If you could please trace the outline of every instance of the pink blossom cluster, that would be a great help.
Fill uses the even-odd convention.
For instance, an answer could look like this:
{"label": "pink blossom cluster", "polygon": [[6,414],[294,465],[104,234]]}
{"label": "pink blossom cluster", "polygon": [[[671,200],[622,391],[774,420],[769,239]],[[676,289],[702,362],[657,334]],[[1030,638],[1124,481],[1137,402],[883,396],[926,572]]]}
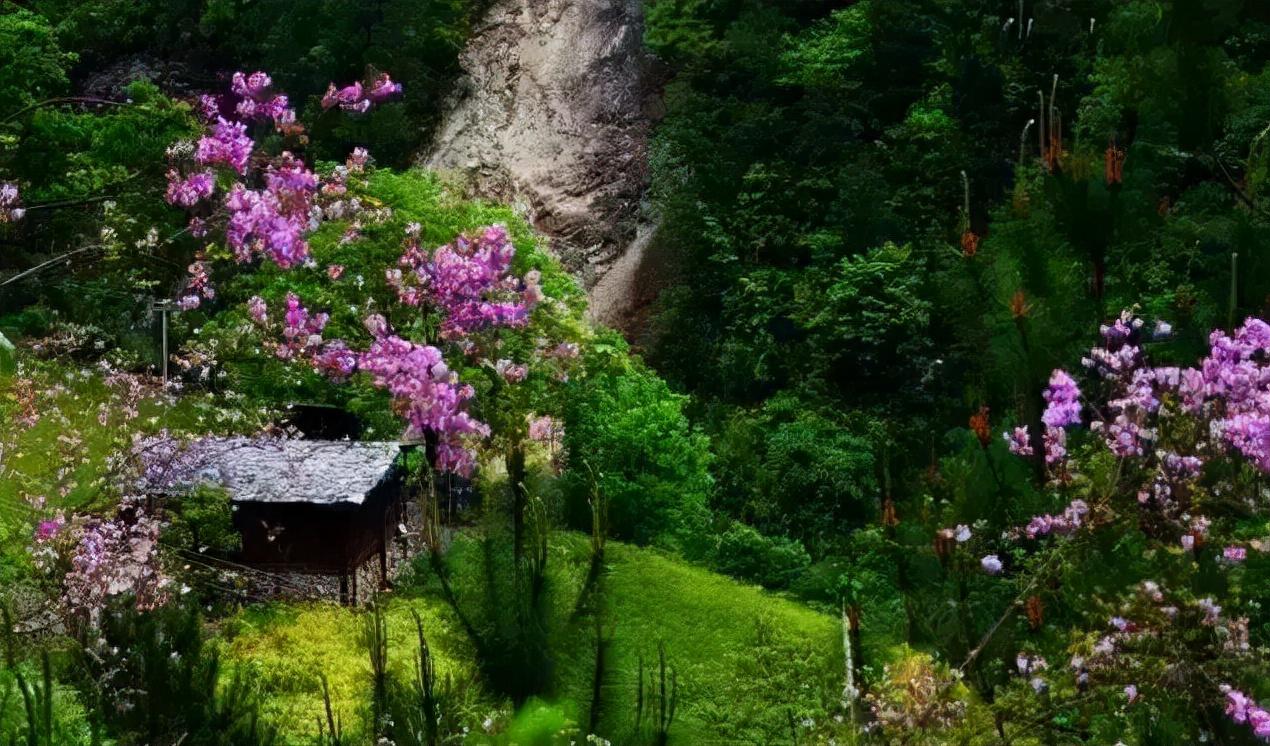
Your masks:
{"label": "pink blossom cluster", "polygon": [[508,383],[518,383],[522,382],[527,378],[529,370],[527,365],[517,364],[510,360],[506,359],[500,359],[494,364],[495,372]]}
{"label": "pink blossom cluster", "polygon": [[19,189],[16,184],[9,182],[0,182],[0,224],[18,222],[25,216],[26,210],[22,206]]}
{"label": "pink blossom cluster", "polygon": [[172,169],[167,172],[168,184],[164,199],[171,205],[188,208],[193,207],[201,201],[211,196],[215,188],[215,178],[213,172],[209,170],[198,171],[183,177],[177,169]]}
{"label": "pink blossom cluster", "polygon": [[1227,684],[1222,684],[1220,690],[1225,698],[1225,713],[1234,723],[1242,725],[1246,724],[1252,731],[1253,735],[1263,740],[1270,741],[1270,712],[1258,705],[1254,700]]}
{"label": "pink blossom cluster", "polygon": [[221,166],[229,168],[240,174],[245,174],[255,144],[246,131],[246,125],[241,122],[231,122],[219,116],[216,123],[212,125],[211,133],[200,138],[194,156],[196,163],[203,166]]}
{"label": "pink blossom cluster", "polygon": [[[475,393],[471,386],[459,383],[457,374],[450,370],[439,348],[414,343],[394,335],[383,316],[375,314],[365,318],[365,326],[374,339],[365,351],[354,350],[343,340],[326,340],[321,336],[329,317],[325,313],[311,314],[294,293],[288,293],[281,327],[282,341],[275,346],[279,358],[306,360],[318,371],[335,380],[343,380],[360,371],[368,374],[375,386],[386,390],[394,398],[394,408],[407,422],[406,438],[422,438],[426,432],[437,435],[436,468],[469,476],[475,466],[475,456],[467,446],[471,438],[489,436],[488,426],[472,418],[465,408]],[[258,296],[248,302],[249,314],[258,325],[267,326],[269,319],[267,304]]]}
{"label": "pink blossom cluster", "polygon": [[[238,101],[235,113],[245,121],[228,120],[222,114],[218,98],[204,95],[199,101],[199,110],[211,124],[195,148],[179,143],[169,149],[169,157],[178,162],[191,157],[199,170],[173,168],[168,175],[167,202],[176,206],[193,209],[213,194],[215,187],[214,167],[228,168],[240,176],[251,178],[233,183],[222,202],[229,216],[225,224],[226,242],[239,262],[247,262],[259,254],[285,268],[297,267],[310,259],[307,237],[323,218],[340,218],[361,212],[356,201],[331,203],[325,213],[314,199],[319,194],[338,197],[346,193],[346,180],[351,167],[361,173],[369,157],[364,149],[355,149],[349,165],[337,169],[326,185],[294,155],[285,151],[257,176],[250,172],[255,144],[248,133],[246,121],[269,118],[281,131],[294,126],[294,113],[287,105],[287,97],[273,91],[270,76],[260,71],[250,74],[235,73],[231,86],[232,94]],[[207,215],[192,216],[189,229],[197,238],[208,234],[211,220]],[[262,184],[258,189],[248,184]]]}
{"label": "pink blossom cluster", "polygon": [[418,305],[425,300],[435,305],[442,313],[441,335],[447,339],[456,339],[493,326],[525,326],[530,309],[541,297],[537,273],[529,273],[523,281],[509,274],[515,250],[502,226],[490,226],[471,237],[461,236],[452,243],[439,247],[429,255],[421,249],[416,237],[408,236],[406,248],[398,264],[413,275],[418,284],[408,282],[399,269],[389,270],[386,276],[388,282],[397,292],[400,301],[408,305]]}
{"label": "pink blossom cluster", "polygon": [[139,501],[126,499],[118,516],[110,520],[93,520],[80,528],[68,571],[64,579],[63,603],[70,614],[95,627],[107,602],[112,597],[130,595],[139,610],[153,609],[166,601],[171,580],[164,574],[159,561],[159,538],[161,527],[159,520],[145,511]]}
{"label": "pink blossom cluster", "polygon": [[418,438],[430,431],[438,436],[437,469],[470,475],[475,466],[474,456],[463,443],[469,437],[489,437],[489,427],[471,417],[464,409],[474,394],[472,387],[458,382],[457,374],[449,370],[440,351],[435,347],[417,344],[393,335],[385,335],[377,338],[366,352],[358,356],[358,368],[370,374],[373,384],[388,391],[395,399],[408,424],[407,437]]}
{"label": "pink blossom cluster", "polygon": [[234,186],[225,202],[229,212],[229,220],[226,229],[226,240],[239,262],[247,262],[256,254],[266,256],[281,268],[292,268],[309,260],[309,245],[306,237],[311,228],[312,199],[318,188],[318,179],[301,161],[285,152],[278,165],[271,165],[265,174],[265,190],[252,190],[239,185]]}
{"label": "pink blossom cluster", "polygon": [[279,129],[295,123],[295,112],[289,107],[288,96],[273,92],[271,76],[258,70],[246,76],[241,72],[235,72],[231,81],[231,91],[241,98],[235,110],[244,120],[265,119],[272,121]]}
{"label": "pink blossom cluster", "polygon": [[553,447],[563,439],[563,424],[550,416],[531,417],[528,429],[528,435],[531,440]]}
{"label": "pink blossom cluster", "polygon": [[387,73],[378,75],[369,85],[364,87],[360,81],[338,89],[334,83],[330,83],[320,103],[325,110],[337,106],[344,110],[363,114],[373,106],[400,94],[403,90],[401,84],[393,82]]}
{"label": "pink blossom cluster", "polygon": [[280,359],[290,359],[296,356],[311,356],[319,353],[323,345],[322,332],[329,319],[329,314],[323,313],[311,314],[301,303],[299,297],[289,291],[286,296],[282,333],[284,342],[277,347],[276,354]]}

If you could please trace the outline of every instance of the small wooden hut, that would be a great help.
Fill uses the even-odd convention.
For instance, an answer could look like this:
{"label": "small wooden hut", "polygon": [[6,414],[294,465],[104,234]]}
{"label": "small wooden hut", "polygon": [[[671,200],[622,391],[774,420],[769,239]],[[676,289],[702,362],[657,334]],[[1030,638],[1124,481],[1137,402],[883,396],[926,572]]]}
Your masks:
{"label": "small wooden hut", "polygon": [[298,573],[339,577],[341,602],[358,600],[358,571],[377,558],[380,584],[387,585],[389,574],[388,550],[401,516],[403,473],[400,445],[390,442],[226,438],[204,447],[205,457],[199,467],[199,481],[223,486],[233,503],[233,523],[242,536],[239,563],[274,573]]}

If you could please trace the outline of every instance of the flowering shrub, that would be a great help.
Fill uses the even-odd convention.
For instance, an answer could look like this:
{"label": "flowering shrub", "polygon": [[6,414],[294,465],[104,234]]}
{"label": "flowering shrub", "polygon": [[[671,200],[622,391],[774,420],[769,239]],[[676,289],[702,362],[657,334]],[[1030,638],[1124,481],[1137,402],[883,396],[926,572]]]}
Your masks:
{"label": "flowering shrub", "polygon": [[[167,203],[191,211],[189,230],[196,237],[206,236],[213,228],[223,226],[225,243],[238,263],[247,263],[259,255],[286,269],[309,262],[308,236],[326,217],[342,218],[348,205],[338,198],[346,192],[345,181],[349,172],[362,172],[368,156],[363,148],[355,150],[346,167],[336,170],[325,180],[316,176],[295,153],[285,150],[273,158],[262,156],[249,130],[249,123],[263,121],[271,123],[276,131],[298,143],[303,132],[285,94],[275,91],[269,74],[258,71],[248,75],[240,72],[233,74],[229,94],[223,97],[203,95],[195,107],[208,126],[195,145],[177,143],[169,148]],[[345,109],[362,111],[401,92],[401,86],[382,74],[363,94],[360,83],[336,93],[352,101]],[[186,292],[181,299],[182,308],[189,311],[213,296],[204,289],[209,287],[205,265],[191,282],[199,285],[197,292]],[[217,189],[218,170],[229,180],[219,207],[210,202]],[[324,213],[317,197],[325,196],[329,210]]]}
{"label": "flowering shrub", "polygon": [[[125,500],[117,517],[107,520],[88,520],[81,526],[70,531],[75,545],[69,561],[70,569],[64,577],[64,603],[68,612],[95,627],[107,601],[112,597],[129,594],[138,610],[152,609],[163,603],[168,596],[172,582],[162,570],[159,553],[160,521],[146,512],[140,502]],[[49,533],[43,523],[36,540]]]}
{"label": "flowering shrub", "polygon": [[[1102,330],[1102,342],[1082,361],[1088,373],[1081,381],[1062,370],[1055,371],[1044,394],[1045,464],[1050,488],[1068,502],[1062,510],[1038,515],[996,537],[975,535],[981,570],[1018,585],[1021,599],[1004,613],[1025,607],[1032,630],[1044,628],[1043,597],[1094,611],[1090,627],[1049,638],[1055,650],[1071,659],[1068,666],[1024,666],[1017,681],[1036,696],[1057,697],[1090,718],[1101,703],[1110,708],[1149,708],[1155,717],[1180,718],[1195,739],[1211,738],[1212,719],[1201,714],[1227,712],[1228,724],[1245,725],[1258,737],[1270,739],[1270,723],[1253,698],[1266,696],[1265,640],[1254,632],[1266,623],[1258,592],[1248,585],[1244,565],[1267,550],[1265,500],[1257,485],[1270,470],[1270,324],[1251,317],[1232,333],[1216,330],[1209,337],[1209,353],[1194,367],[1152,366],[1146,348],[1149,337],[1144,321],[1128,311]],[[1002,434],[1013,454],[1035,460],[1026,427]],[[1132,734],[1134,718],[1098,719],[1110,739]],[[1107,570],[1109,545],[1117,539],[1126,546],[1126,567]],[[999,624],[972,650],[964,668],[988,645]],[[1023,701],[1007,696],[996,707],[1006,713]]]}
{"label": "flowering shrub", "polygon": [[884,665],[881,678],[865,698],[873,722],[868,728],[879,728],[886,734],[904,734],[904,743],[926,743],[919,734],[942,731],[956,724],[965,713],[966,706],[959,690],[963,689],[957,671],[949,671],[925,655],[913,652],[893,664]]}
{"label": "flowering shrub", "polygon": [[0,182],[0,223],[7,223],[20,221],[25,215],[25,210],[22,206],[19,190],[15,184],[6,182]]}

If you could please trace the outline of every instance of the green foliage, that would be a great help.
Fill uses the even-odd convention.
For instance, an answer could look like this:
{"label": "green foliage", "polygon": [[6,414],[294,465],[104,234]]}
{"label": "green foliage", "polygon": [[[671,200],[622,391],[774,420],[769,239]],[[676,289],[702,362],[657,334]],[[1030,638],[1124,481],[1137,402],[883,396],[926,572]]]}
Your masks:
{"label": "green foliage", "polygon": [[537,700],[529,700],[516,714],[501,742],[529,746],[562,746],[569,743],[575,743],[577,738],[577,730],[560,708]]}
{"label": "green foliage", "polygon": [[175,496],[166,502],[165,509],[169,522],[164,533],[165,540],[177,545],[200,553],[210,551],[220,554],[233,553],[240,548],[241,538],[232,522],[232,504],[224,489],[207,486],[200,486]]}
{"label": "green foliage", "polygon": [[810,558],[802,545],[795,541],[781,537],[767,537],[745,524],[735,524],[722,535],[713,556],[713,565],[721,572],[740,578],[754,581],[770,588],[782,588],[810,564]]}
{"label": "green foliage", "polygon": [[92,741],[93,731],[87,714],[75,689],[56,679],[47,650],[42,652],[39,666],[31,665],[27,662],[15,660],[15,639],[9,637],[6,642],[8,664],[0,667],[0,736],[8,743],[30,746],[88,746]]}
{"label": "green foliage", "polygon": [[728,513],[741,516],[761,530],[773,534],[785,534],[802,540],[817,557],[830,549],[843,534],[843,526],[858,526],[872,518],[880,507],[874,442],[876,423],[862,417],[848,418],[809,409],[804,401],[790,395],[780,395],[756,412],[737,411],[726,423],[715,445],[718,451],[718,483],[713,504]]}
{"label": "green foliage", "polygon": [[[75,55],[62,50],[47,19],[31,11],[18,8],[5,8],[6,12],[0,13],[0,103],[0,117],[6,120],[18,110],[40,101],[63,93],[68,86],[67,68],[75,61]],[[3,142],[6,151],[11,141],[6,138]]]}
{"label": "green foliage", "polygon": [[584,373],[573,376],[564,405],[565,447],[574,457],[565,484],[570,513],[578,526],[590,526],[588,503],[594,486],[603,496],[607,504],[610,531],[618,538],[644,543],[691,545],[695,539],[691,533],[702,521],[711,482],[708,472],[709,453],[707,440],[691,426],[684,413],[686,399],[671,392],[666,383],[638,362],[606,356],[602,351],[583,360]]}
{"label": "green foliage", "polygon": [[107,615],[102,630],[106,656],[89,656],[85,650],[84,666],[99,687],[96,711],[122,746],[180,741],[199,746],[266,746],[274,742],[273,730],[261,717],[259,696],[254,682],[236,675],[222,682],[219,654],[208,645],[198,609],[177,606],[145,614],[129,610]]}

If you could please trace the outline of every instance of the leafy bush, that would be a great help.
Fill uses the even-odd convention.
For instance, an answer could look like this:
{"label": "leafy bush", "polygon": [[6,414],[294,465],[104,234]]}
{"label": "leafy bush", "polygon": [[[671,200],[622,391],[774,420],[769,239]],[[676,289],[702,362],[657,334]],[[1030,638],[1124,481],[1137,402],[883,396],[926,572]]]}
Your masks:
{"label": "leafy bush", "polygon": [[196,746],[265,746],[274,742],[273,729],[260,718],[260,695],[247,679],[236,675],[222,683],[219,652],[209,645],[198,608],[177,605],[144,614],[127,609],[105,616],[99,653],[90,656],[85,650],[84,670],[93,677],[86,685],[96,692],[96,711],[122,746],[134,744],[187,743]]}
{"label": "leafy bush", "polygon": [[[711,482],[707,469],[710,459],[707,439],[693,428],[684,414],[686,399],[671,392],[666,383],[637,361],[628,361],[607,352],[602,342],[599,351],[583,359],[584,372],[572,380],[565,403],[565,448],[569,456],[569,471],[565,477],[569,513],[577,526],[590,528],[588,501],[597,489],[607,505],[609,529],[615,537],[642,543],[690,545],[699,539],[690,534],[702,521]],[[613,340],[607,343],[608,349],[625,349]]]}
{"label": "leafy bush", "polygon": [[783,588],[810,564],[810,557],[799,542],[783,537],[767,537],[745,524],[735,524],[720,537],[718,546],[714,553],[712,563],[719,571],[741,578],[757,582],[769,588]]}
{"label": "leafy bush", "polygon": [[164,541],[200,553],[210,551],[215,553],[226,554],[237,551],[241,545],[241,536],[233,525],[233,507],[226,491],[222,488],[201,485],[193,489],[170,498],[165,506],[168,524],[164,531]]}

